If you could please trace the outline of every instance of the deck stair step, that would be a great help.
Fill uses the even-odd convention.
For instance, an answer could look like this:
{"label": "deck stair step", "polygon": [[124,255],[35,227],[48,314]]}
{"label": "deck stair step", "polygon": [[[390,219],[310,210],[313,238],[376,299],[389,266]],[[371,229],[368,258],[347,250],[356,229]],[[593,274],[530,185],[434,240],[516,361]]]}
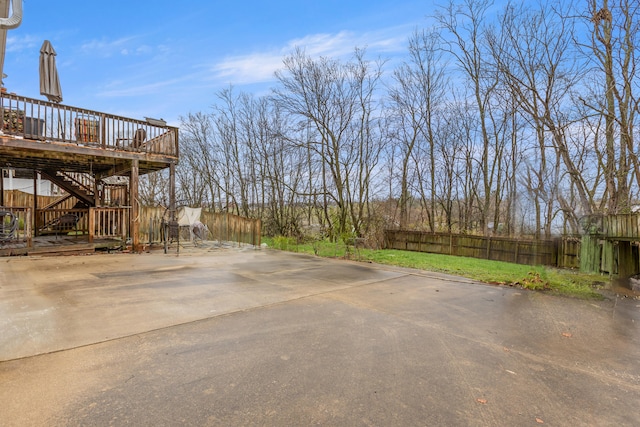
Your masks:
{"label": "deck stair step", "polygon": [[54,209],[65,202],[66,201],[74,197],[72,194],[68,193],[55,200],[43,207],[42,206],[42,210]]}
{"label": "deck stair step", "polygon": [[74,196],[85,204],[90,207],[95,207],[96,203],[91,183],[94,178],[87,174],[72,174],[64,172],[48,170],[42,170],[41,173],[44,177]]}

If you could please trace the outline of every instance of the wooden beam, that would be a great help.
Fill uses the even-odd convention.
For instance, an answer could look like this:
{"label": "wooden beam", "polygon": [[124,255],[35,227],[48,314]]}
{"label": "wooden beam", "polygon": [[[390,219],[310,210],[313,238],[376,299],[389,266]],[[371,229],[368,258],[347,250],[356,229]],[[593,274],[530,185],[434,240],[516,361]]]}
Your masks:
{"label": "wooden beam", "polygon": [[89,230],[88,231],[88,240],[89,244],[94,242],[95,232],[95,221],[96,209],[92,207],[89,208],[88,226]]}
{"label": "wooden beam", "polygon": [[169,185],[170,197],[170,213],[171,217],[169,218],[172,222],[176,220],[176,202],[175,198],[176,182],[176,176],[175,178],[176,170],[176,166],[173,161],[170,165],[170,181]]}
{"label": "wooden beam", "polygon": [[37,216],[38,205],[37,201],[38,197],[37,180],[38,172],[35,170],[33,170],[33,185],[34,189],[33,194],[33,225],[34,235],[37,236],[38,234],[38,229],[37,222],[38,214]]}
{"label": "wooden beam", "polygon": [[100,173],[96,173],[96,179],[100,179],[113,176],[121,176],[130,175],[131,169],[130,162],[127,162],[127,164],[120,164],[115,166],[110,169]]}
{"label": "wooden beam", "polygon": [[11,138],[4,136],[0,136],[0,167],[6,167],[36,169],[63,168],[81,171],[87,169],[92,165],[94,172],[103,174],[113,167],[126,170],[131,160],[136,159],[140,161],[140,169],[146,171],[160,170],[168,167],[176,158],[163,155],[148,153],[138,153],[104,149],[97,147],[84,147],[73,144],[52,142],[48,143],[32,140]]}
{"label": "wooden beam", "polygon": [[142,248],[140,244],[139,227],[140,223],[139,214],[140,212],[138,199],[139,189],[139,177],[138,172],[139,168],[139,164],[138,160],[132,160],[131,164],[130,183],[130,203],[131,207],[130,220],[130,233],[132,241],[132,250],[135,252],[140,252]]}

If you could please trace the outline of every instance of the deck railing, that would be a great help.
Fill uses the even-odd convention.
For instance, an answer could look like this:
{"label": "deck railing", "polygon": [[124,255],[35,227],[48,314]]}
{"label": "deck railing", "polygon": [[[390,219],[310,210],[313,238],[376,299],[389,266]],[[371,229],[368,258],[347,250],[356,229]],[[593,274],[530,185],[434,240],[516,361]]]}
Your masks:
{"label": "deck railing", "polygon": [[94,239],[115,238],[126,240],[129,235],[129,229],[130,207],[98,207],[85,209],[49,209],[37,211],[38,234],[44,234],[88,236],[89,241],[93,243]]}
{"label": "deck railing", "polygon": [[74,209],[38,209],[36,215],[36,223],[37,235],[50,234],[62,235],[72,233],[76,235],[81,235],[88,234],[89,230],[89,224],[88,219],[89,209],[83,208],[78,208]]}
{"label": "deck railing", "polygon": [[0,117],[2,121],[1,132],[8,135],[46,142],[74,144],[80,146],[154,154],[174,157],[178,157],[178,128],[167,126],[163,121],[154,119],[138,120],[50,102],[6,93],[0,93]]}
{"label": "deck railing", "polygon": [[95,238],[119,238],[125,241],[129,235],[129,231],[130,207],[120,207],[116,208],[108,207],[101,207],[97,208],[91,208],[89,214],[89,229],[94,231],[88,235],[91,242]]}

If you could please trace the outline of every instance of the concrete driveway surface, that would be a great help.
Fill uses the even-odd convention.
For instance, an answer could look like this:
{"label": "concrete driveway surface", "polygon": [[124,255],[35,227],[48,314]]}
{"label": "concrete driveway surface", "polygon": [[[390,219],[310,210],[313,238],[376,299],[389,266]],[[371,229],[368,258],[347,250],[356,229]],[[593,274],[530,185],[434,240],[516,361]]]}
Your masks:
{"label": "concrete driveway surface", "polygon": [[581,301],[515,289],[482,285],[450,276],[266,250],[235,250],[172,253],[120,254],[51,258],[0,258],[0,426],[31,426],[320,425],[353,426],[636,426],[640,424],[640,301],[613,297],[604,301]]}

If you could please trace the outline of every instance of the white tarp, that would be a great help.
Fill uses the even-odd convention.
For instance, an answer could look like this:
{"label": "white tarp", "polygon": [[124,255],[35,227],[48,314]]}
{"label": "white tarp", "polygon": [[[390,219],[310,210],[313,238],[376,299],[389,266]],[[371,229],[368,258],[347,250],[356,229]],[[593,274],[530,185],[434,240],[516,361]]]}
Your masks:
{"label": "white tarp", "polygon": [[195,208],[183,207],[178,210],[178,224],[181,226],[191,226],[200,220],[201,212],[202,208]]}

